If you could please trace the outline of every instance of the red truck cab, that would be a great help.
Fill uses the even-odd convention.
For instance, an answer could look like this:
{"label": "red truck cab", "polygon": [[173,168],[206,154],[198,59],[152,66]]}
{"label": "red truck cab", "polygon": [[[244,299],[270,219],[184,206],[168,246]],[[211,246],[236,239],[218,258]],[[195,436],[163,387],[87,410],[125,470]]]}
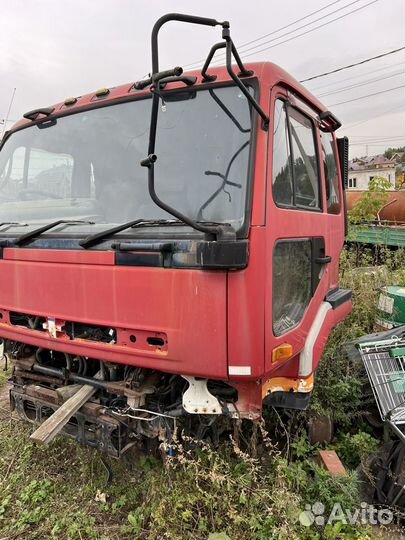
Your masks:
{"label": "red truck cab", "polygon": [[[5,136],[0,151],[0,334],[14,366],[11,405],[26,419],[40,423],[61,405],[58,389],[73,384],[93,384],[98,391],[64,429],[78,440],[118,455],[137,437],[168,436],[176,420],[204,427],[206,416],[260,419],[263,403],[281,407],[306,408],[314,382],[314,375],[331,330],[351,311],[351,292],[339,288],[339,257],[345,238],[344,176],[347,171],[347,139],[336,139],[337,119],[313,96],[281,67],[265,62],[243,65],[231,40],[227,23],[221,23],[224,41],[213,47],[203,70],[183,74],[179,68],[161,73],[157,67],[157,34],[162,23],[173,20],[202,24],[212,20],[170,14],[156,26],[152,38],[154,67],[150,79],[92,93],[27,113]],[[226,67],[209,67],[214,52],[225,46],[228,60]],[[230,64],[233,55],[238,69]]]}

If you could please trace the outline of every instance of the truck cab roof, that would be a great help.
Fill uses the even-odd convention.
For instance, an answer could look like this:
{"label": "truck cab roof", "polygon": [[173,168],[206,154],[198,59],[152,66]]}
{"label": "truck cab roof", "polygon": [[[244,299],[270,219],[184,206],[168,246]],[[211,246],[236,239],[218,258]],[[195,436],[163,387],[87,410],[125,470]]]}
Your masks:
{"label": "truck cab roof", "polygon": [[[100,106],[101,102],[105,105],[113,104],[118,102],[130,100],[151,94],[149,86],[140,90],[136,89],[134,82],[113,87],[101,89],[81,96],[67,98],[63,101],[45,109],[38,109],[25,114],[32,114],[33,118],[23,118],[14,124],[10,132],[24,128],[35,123],[43,121],[45,117],[51,118],[71,114],[82,110]],[[246,69],[253,72],[251,76],[243,79],[248,80],[258,80],[261,88],[271,88],[278,84],[300,95],[301,99],[308,103],[320,113],[328,111],[326,107],[309,91],[287,72],[276,64],[269,62],[246,63]],[[197,77],[194,87],[207,87],[232,81],[225,66],[209,68],[209,74],[215,76],[215,82],[205,82],[201,74],[201,70],[197,70],[185,72],[184,77]],[[181,82],[171,82],[166,89],[173,90],[184,87]],[[45,115],[41,111],[47,111]],[[37,115],[33,114],[39,111]]]}

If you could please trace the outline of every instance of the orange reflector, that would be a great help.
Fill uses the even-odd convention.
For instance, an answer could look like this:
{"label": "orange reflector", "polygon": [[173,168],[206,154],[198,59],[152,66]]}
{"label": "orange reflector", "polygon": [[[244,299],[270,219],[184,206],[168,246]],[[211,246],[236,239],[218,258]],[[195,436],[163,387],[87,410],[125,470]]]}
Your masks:
{"label": "orange reflector", "polygon": [[285,343],[284,343],[273,349],[272,354],[272,362],[277,362],[291,358],[293,355],[293,348],[291,344]]}

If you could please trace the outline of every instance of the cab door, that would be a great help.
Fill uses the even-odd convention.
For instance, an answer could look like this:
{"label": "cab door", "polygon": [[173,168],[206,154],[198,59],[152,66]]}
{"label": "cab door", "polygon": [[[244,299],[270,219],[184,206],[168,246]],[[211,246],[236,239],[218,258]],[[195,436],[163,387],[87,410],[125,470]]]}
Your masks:
{"label": "cab door", "polygon": [[[303,349],[312,324],[330,288],[329,279],[329,267],[332,262],[330,237],[320,135],[320,123],[316,112],[283,88],[274,88],[272,92],[270,137],[269,142],[269,166],[267,182],[266,226],[267,234],[267,268],[265,322],[266,334],[265,355],[267,372],[280,367],[284,369],[283,376],[297,377],[299,369],[299,354]],[[272,361],[272,351],[278,346],[287,343],[292,346],[293,357],[279,366]]]}

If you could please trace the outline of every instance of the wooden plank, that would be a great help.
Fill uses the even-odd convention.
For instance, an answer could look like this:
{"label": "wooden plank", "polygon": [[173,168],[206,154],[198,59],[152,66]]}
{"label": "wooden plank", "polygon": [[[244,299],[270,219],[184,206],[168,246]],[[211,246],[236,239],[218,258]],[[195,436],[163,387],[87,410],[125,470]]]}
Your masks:
{"label": "wooden plank", "polygon": [[81,389],[83,385],[77,384],[71,384],[69,385],[60,387],[56,389],[56,393],[60,399],[62,403],[69,399],[74,395]]}
{"label": "wooden plank", "polygon": [[[97,388],[89,385],[83,385],[77,392],[66,401],[46,420],[38,428],[30,437],[30,439],[37,443],[46,444],[52,441],[56,435],[60,432],[74,414],[96,393]],[[100,379],[100,372],[98,372],[95,378]]]}

